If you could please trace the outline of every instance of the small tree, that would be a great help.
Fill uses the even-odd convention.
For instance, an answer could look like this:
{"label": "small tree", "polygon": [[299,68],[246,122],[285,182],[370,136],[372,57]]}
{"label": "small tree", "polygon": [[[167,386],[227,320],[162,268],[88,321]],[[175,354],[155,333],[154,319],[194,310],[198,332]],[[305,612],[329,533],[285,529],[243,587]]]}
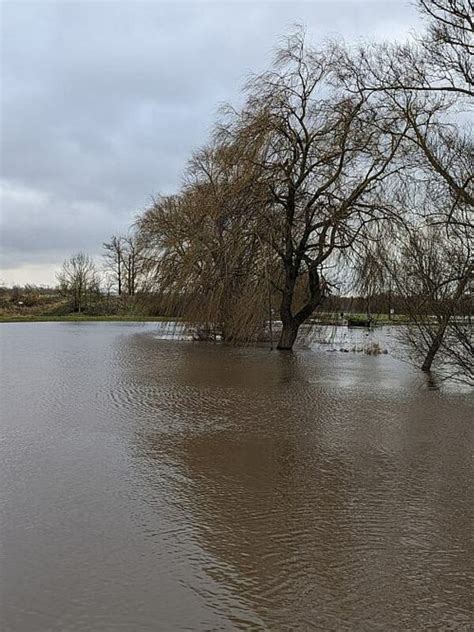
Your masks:
{"label": "small tree", "polygon": [[138,287],[139,279],[141,274],[142,262],[141,242],[134,233],[123,238],[123,266],[125,274],[125,279],[126,289],[129,296],[134,296],[139,288]]}
{"label": "small tree", "polygon": [[103,256],[105,261],[105,268],[114,281],[119,296],[122,294],[123,286],[125,259],[125,252],[124,237],[112,235],[110,242],[104,242],[103,245],[104,252]]}
{"label": "small tree", "polygon": [[65,260],[61,270],[57,275],[60,288],[63,293],[70,297],[74,311],[80,313],[91,304],[92,296],[99,294],[99,279],[96,267],[92,259],[86,253],[80,252],[70,258]]}
{"label": "small tree", "polygon": [[441,370],[449,370],[450,376],[469,381],[474,379],[473,347],[470,314],[472,307],[472,296],[470,292],[474,269],[470,235],[465,226],[452,229],[447,233],[445,227],[419,222],[411,226],[405,226],[396,240],[392,238],[391,248],[383,253],[379,250],[379,261],[385,262],[385,272],[401,301],[403,310],[410,322],[403,330],[403,336],[411,348],[416,362],[424,372],[429,372],[436,360]]}
{"label": "small tree", "polygon": [[119,296],[125,293],[130,296],[134,296],[138,288],[138,281],[141,271],[141,245],[135,234],[130,234],[126,236],[112,236],[110,242],[103,242],[105,265],[105,270],[107,271],[109,278],[113,280]]}

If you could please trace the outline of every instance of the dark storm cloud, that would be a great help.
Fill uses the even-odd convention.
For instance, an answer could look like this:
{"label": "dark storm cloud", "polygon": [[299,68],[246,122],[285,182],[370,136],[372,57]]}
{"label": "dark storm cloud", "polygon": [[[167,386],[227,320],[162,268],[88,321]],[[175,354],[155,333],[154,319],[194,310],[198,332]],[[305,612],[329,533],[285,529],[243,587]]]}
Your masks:
{"label": "dark storm cloud", "polygon": [[242,81],[249,72],[267,66],[278,35],[285,32],[293,22],[304,22],[313,40],[340,35],[347,39],[403,37],[417,20],[410,6],[401,2],[234,2],[132,2],[57,2],[43,3],[5,2],[1,5],[2,139],[2,203],[1,210],[2,250],[0,279],[22,281],[34,264],[35,281],[52,282],[51,268],[72,252],[82,249],[97,255],[102,241],[115,231],[125,230],[135,215],[155,192],[169,192],[177,187],[190,152],[206,140],[220,102],[236,101]]}

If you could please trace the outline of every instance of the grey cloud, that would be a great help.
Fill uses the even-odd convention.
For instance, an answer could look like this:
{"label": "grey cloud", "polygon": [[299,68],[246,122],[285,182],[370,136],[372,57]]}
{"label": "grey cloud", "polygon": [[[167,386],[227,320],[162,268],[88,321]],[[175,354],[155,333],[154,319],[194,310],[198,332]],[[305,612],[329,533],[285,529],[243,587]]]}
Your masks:
{"label": "grey cloud", "polygon": [[136,212],[145,206],[153,192],[170,192],[178,187],[188,155],[206,140],[220,102],[237,100],[244,77],[252,70],[257,71],[268,65],[279,34],[284,33],[294,21],[303,22],[314,40],[341,35],[347,39],[403,36],[417,21],[411,5],[398,2],[361,2],[185,2],[171,3],[149,2],[3,2],[1,6],[2,140],[2,205],[0,210],[2,257],[1,264],[11,274],[24,263],[56,263],[80,248],[97,255],[102,241],[114,232],[126,229]]}

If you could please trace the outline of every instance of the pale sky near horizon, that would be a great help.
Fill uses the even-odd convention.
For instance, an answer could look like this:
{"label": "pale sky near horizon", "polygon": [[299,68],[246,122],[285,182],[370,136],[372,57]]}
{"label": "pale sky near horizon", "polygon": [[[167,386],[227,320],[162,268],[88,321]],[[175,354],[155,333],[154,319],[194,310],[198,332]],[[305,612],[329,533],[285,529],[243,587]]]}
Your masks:
{"label": "pale sky near horizon", "polygon": [[207,140],[218,106],[224,102],[236,102],[245,76],[268,66],[279,35],[284,34],[296,22],[305,24],[312,41],[341,37],[350,43],[364,39],[405,39],[419,24],[419,18],[409,0],[365,0],[293,2],[278,0],[264,2],[192,1],[165,2],[69,1],[2,1],[0,5],[0,130],[1,134],[0,261],[0,284],[55,284],[55,273],[65,258],[82,249],[99,260],[102,242],[115,233],[125,231],[139,211],[145,207],[153,194],[177,191],[189,154]]}

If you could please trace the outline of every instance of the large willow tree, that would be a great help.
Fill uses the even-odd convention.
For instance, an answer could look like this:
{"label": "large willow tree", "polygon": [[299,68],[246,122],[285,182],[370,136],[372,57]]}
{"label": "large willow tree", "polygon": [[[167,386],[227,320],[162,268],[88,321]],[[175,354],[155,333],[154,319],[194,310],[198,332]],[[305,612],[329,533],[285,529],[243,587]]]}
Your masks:
{"label": "large willow tree", "polygon": [[298,29],[278,52],[271,70],[251,79],[245,89],[246,101],[239,111],[229,109],[209,147],[196,155],[190,165],[186,183],[179,195],[158,199],[139,221],[140,233],[149,253],[149,261],[161,291],[174,303],[179,302],[184,317],[208,327],[218,326],[226,340],[250,340],[261,331],[274,303],[283,323],[278,348],[291,350],[301,326],[325,300],[331,285],[330,270],[362,240],[369,225],[386,217],[390,210],[381,191],[400,168],[394,161],[403,141],[406,126],[388,110],[374,109],[364,92],[354,95],[336,85],[338,60],[330,49],[319,51],[306,44],[304,32]]}
{"label": "large willow tree", "polygon": [[300,327],[325,300],[331,284],[330,270],[365,239],[367,227],[389,216],[391,211],[384,192],[401,166],[396,159],[402,148],[407,125],[387,108],[373,107],[366,92],[350,93],[337,85],[338,58],[331,49],[319,51],[307,45],[303,31],[299,30],[286,40],[286,45],[278,51],[273,69],[253,78],[246,87],[247,100],[242,110],[233,114],[227,127],[227,134],[237,146],[249,148],[251,164],[257,165],[260,185],[263,191],[260,215],[267,228],[266,239],[279,265],[279,274],[275,284],[280,297],[279,308],[282,327],[279,349],[292,349]]}

